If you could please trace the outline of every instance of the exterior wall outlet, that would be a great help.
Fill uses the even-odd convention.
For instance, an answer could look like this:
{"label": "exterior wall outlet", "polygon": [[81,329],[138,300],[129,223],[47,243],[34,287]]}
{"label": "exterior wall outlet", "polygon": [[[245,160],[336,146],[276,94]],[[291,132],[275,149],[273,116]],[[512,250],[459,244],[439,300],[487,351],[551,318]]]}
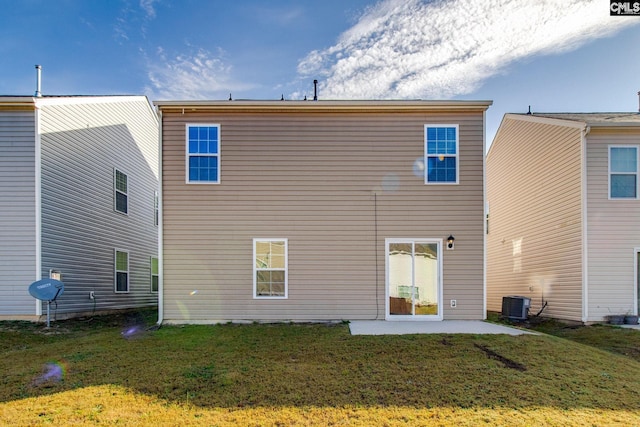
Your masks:
{"label": "exterior wall outlet", "polygon": [[457,301],[455,299],[451,299],[453,300],[450,300],[450,304],[451,308],[456,308],[457,306]]}
{"label": "exterior wall outlet", "polygon": [[91,300],[95,299],[95,295],[94,291],[90,291],[89,296],[89,297]]}

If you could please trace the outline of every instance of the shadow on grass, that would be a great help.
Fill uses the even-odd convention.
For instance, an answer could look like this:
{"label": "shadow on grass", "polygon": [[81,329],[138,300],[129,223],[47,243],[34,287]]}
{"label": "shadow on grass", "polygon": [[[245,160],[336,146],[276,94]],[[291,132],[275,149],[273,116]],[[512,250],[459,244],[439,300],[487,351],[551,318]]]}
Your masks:
{"label": "shadow on grass", "polygon": [[0,325],[1,368],[4,373],[0,389],[0,403],[103,385],[114,385],[179,404],[188,404],[203,408],[313,407],[496,408],[554,408],[558,410],[591,409],[639,411],[640,363],[629,358],[550,336],[452,335],[350,336],[347,325],[266,325],[166,326],[153,331],[154,314],[142,313],[105,318],[59,322],[48,332],[40,325],[26,325],[4,322]]}
{"label": "shadow on grass", "polygon": [[493,322],[513,326],[522,327],[569,340],[595,348],[631,358],[640,363],[640,329],[629,329],[607,324],[595,324],[586,326],[577,324],[572,324],[548,318],[531,316],[527,321],[510,321],[502,318],[496,313],[490,313],[489,320]]}

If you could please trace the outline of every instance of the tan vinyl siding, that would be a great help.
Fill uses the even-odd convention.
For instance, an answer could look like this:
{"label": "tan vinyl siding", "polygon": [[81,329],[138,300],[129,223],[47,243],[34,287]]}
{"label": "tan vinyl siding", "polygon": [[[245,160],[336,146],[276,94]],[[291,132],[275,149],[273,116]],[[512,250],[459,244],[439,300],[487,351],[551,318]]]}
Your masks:
{"label": "tan vinyl siding", "polygon": [[629,129],[604,129],[592,128],[587,141],[588,199],[588,265],[589,287],[588,301],[589,305],[589,321],[601,321],[606,315],[631,313],[635,311],[634,290],[635,285],[634,268],[635,259],[634,248],[640,248],[640,228],[637,223],[640,216],[640,200],[609,200],[608,173],[608,145],[632,145],[640,147],[640,127]]}
{"label": "tan vinyl siding", "polygon": [[[59,314],[148,306],[157,304],[157,294],[151,292],[150,258],[157,256],[157,228],[154,224],[154,193],[158,187],[158,153],[157,120],[145,97],[66,98],[41,100],[42,183],[42,274],[45,278],[51,268],[62,271],[65,292],[59,300],[57,310]],[[115,294],[114,289],[114,248],[129,251],[130,292]],[[125,173],[128,178],[128,216],[114,211],[114,167]],[[95,292],[95,300],[89,300],[89,291]]]}
{"label": "tan vinyl siding", "polygon": [[36,312],[36,302],[28,292],[28,287],[36,278],[36,187],[35,116],[32,107],[31,110],[14,111],[0,110],[0,318],[16,318],[16,316],[34,316]]}
{"label": "tan vinyl siding", "polygon": [[[208,322],[230,320],[302,320],[385,319],[385,238],[445,238],[452,232],[456,238],[456,251],[444,251],[444,319],[483,319],[483,115],[481,111],[448,113],[426,112],[321,112],[288,110],[277,112],[231,112],[221,108],[208,112],[163,111],[163,271],[164,319],[170,322]],[[413,174],[414,163],[424,156],[424,124],[460,124],[460,185],[425,185],[423,176]],[[255,300],[252,294],[252,238],[288,238],[289,285],[287,300]],[[220,124],[221,164],[220,185],[185,185],[185,123]],[[457,299],[457,309],[449,308],[449,299]]]}
{"label": "tan vinyl siding", "polygon": [[543,297],[549,304],[543,315],[563,319],[580,321],[582,317],[582,238],[581,130],[574,126],[568,127],[508,116],[503,121],[487,158],[487,201],[490,209],[489,232],[487,239],[487,306],[490,311],[501,311],[502,297],[510,295],[520,295],[532,298],[532,315],[539,311]]}

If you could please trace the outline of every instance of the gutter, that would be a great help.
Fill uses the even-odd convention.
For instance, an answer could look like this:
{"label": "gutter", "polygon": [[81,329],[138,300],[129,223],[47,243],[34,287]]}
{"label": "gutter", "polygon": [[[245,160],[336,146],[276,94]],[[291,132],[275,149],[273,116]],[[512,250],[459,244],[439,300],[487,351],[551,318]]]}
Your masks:
{"label": "gutter", "polygon": [[186,101],[154,101],[154,105],[160,110],[185,113],[195,111],[264,111],[275,112],[279,111],[340,112],[350,111],[357,112],[395,112],[418,111],[485,111],[492,105],[493,101],[438,101],[410,100],[372,101],[368,100],[356,101],[256,101],[249,100],[217,101],[199,101],[195,100]]}

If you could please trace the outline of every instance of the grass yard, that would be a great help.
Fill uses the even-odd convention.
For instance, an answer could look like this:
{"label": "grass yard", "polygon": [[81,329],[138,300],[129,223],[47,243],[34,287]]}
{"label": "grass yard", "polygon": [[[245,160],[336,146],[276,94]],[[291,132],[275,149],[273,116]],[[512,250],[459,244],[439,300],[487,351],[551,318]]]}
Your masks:
{"label": "grass yard", "polygon": [[[626,348],[640,348],[640,332],[607,327],[597,328],[590,338],[578,328],[564,331],[568,336],[417,335],[395,336],[350,336],[347,325],[266,325],[164,326],[157,330],[148,330],[156,316],[149,311],[140,314],[54,322],[49,331],[43,326],[20,322],[0,322],[0,425],[49,425],[250,426],[329,425],[340,426],[451,425],[565,426],[640,425],[640,357]],[[559,334],[563,327],[546,325]]]}

